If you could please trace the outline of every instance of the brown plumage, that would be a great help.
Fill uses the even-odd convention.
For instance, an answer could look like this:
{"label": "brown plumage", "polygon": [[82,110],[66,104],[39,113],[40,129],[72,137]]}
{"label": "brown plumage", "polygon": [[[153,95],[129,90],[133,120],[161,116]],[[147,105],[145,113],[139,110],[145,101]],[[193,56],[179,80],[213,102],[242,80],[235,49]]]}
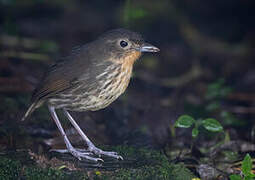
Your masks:
{"label": "brown plumage", "polygon": [[128,85],[132,72],[134,62],[140,57],[142,52],[157,52],[159,49],[145,42],[139,34],[125,29],[115,29],[104,34],[94,41],[83,46],[73,51],[71,55],[62,59],[54,65],[49,68],[42,81],[32,96],[32,103],[22,120],[29,116],[35,109],[46,103],[48,106],[52,116],[56,123],[65,141],[68,151],[75,156],[80,159],[81,157],[95,161],[101,160],[103,159],[91,157],[89,153],[85,153],[73,148],[71,144],[67,138],[54,110],[57,109],[63,109],[64,113],[80,134],[88,145],[88,150],[97,155],[104,155],[122,159],[122,157],[113,152],[105,152],[95,147],[78,126],[67,111],[89,111],[87,110],[95,111],[106,107],[120,96],[124,92]]}

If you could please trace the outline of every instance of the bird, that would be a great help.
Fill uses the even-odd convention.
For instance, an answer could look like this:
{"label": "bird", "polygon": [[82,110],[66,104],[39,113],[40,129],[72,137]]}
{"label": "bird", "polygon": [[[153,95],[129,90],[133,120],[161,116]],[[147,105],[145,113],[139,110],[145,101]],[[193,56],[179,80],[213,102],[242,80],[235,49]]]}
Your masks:
{"label": "bird", "polygon": [[[129,83],[135,61],[145,52],[156,52],[161,51],[157,47],[145,42],[144,38],[138,33],[122,28],[107,31],[93,41],[72,50],[69,56],[61,58],[47,70],[41,81],[35,89],[32,95],[31,104],[21,120],[23,121],[29,116],[38,108],[44,104],[46,104],[52,118],[55,122],[63,138],[68,152],[80,160],[84,159],[96,162],[103,161],[102,156],[107,156],[115,159],[124,160],[117,152],[104,151],[96,147],[85,134],[68,111],[84,112],[82,111],[96,111],[105,108],[118,98],[126,89]],[[77,131],[87,145],[87,149],[80,149],[73,147],[64,130],[56,113],[56,109],[60,109]]]}

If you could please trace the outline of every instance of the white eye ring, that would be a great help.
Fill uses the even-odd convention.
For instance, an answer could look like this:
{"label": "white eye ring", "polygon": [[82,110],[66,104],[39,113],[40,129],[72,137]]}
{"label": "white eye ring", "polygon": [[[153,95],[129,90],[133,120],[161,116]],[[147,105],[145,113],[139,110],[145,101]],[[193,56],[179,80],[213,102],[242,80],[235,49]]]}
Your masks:
{"label": "white eye ring", "polygon": [[127,47],[128,46],[128,42],[124,40],[121,40],[120,42],[120,46],[123,48]]}
{"label": "white eye ring", "polygon": [[128,42],[124,41],[126,40],[122,40],[120,41],[120,45],[123,49],[124,48],[128,46]]}

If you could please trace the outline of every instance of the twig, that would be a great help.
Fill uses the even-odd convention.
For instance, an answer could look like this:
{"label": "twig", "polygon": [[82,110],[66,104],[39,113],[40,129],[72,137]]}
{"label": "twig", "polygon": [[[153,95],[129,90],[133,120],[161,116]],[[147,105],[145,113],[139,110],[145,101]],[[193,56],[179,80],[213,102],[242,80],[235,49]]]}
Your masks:
{"label": "twig", "polygon": [[15,78],[17,77],[11,78],[6,78],[0,77],[0,92],[16,93],[17,92],[31,92],[34,88],[31,84],[27,83],[28,82],[21,78]]}
{"label": "twig", "polygon": [[178,87],[183,86],[188,83],[200,77],[203,73],[203,71],[199,64],[195,62],[192,66],[190,70],[186,73],[178,77],[170,78],[156,78],[150,75],[143,72],[144,73],[139,72],[138,71],[137,76],[141,79],[154,84],[158,84],[162,86],[169,87]]}
{"label": "twig", "polygon": [[229,107],[224,107],[227,108],[230,112],[234,113],[239,114],[255,114],[255,107],[250,107],[236,106],[227,106]]}
{"label": "twig", "polygon": [[50,57],[48,55],[36,53],[23,52],[11,51],[5,51],[1,52],[0,56],[4,57],[5,58],[19,58],[28,60],[45,61],[50,61]]}

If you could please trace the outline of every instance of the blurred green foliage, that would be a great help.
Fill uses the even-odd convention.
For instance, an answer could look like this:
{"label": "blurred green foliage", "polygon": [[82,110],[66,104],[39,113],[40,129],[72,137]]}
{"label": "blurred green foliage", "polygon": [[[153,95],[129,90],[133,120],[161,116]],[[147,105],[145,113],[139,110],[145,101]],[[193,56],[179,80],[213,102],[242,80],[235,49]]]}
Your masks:
{"label": "blurred green foliage", "polygon": [[188,103],[184,105],[185,111],[187,113],[188,113],[197,118],[210,116],[217,117],[220,121],[223,126],[245,126],[248,122],[241,119],[237,118],[234,114],[230,112],[224,107],[224,103],[227,104],[227,99],[228,95],[234,91],[234,89],[228,85],[226,85],[225,79],[221,78],[213,82],[209,84],[208,84],[206,92],[203,98],[204,99],[204,103],[200,105],[194,105],[188,104]]}
{"label": "blurred green foliage", "polygon": [[40,43],[40,47],[39,48],[41,52],[49,53],[50,52],[56,53],[59,49],[59,47],[55,42],[51,41],[44,41]]}
{"label": "blurred green foliage", "polygon": [[131,4],[131,0],[126,0],[125,3],[123,13],[123,21],[125,26],[128,27],[129,27],[129,26],[131,22],[131,21],[139,19],[146,17],[148,13],[144,8],[140,7],[132,7]]}
{"label": "blurred green foliage", "polygon": [[212,83],[208,85],[206,94],[205,96],[206,100],[220,100],[230,94],[233,90],[231,87],[225,85],[225,80],[222,78],[219,79]]}
{"label": "blurred green foliage", "polygon": [[18,94],[20,95],[10,96],[4,96],[0,95],[0,98],[2,106],[0,106],[0,113],[3,114],[12,114],[18,112],[19,109],[21,109],[29,103],[30,99],[29,95],[27,94]]}
{"label": "blurred green foliage", "polygon": [[226,85],[225,80],[221,78],[212,83],[208,85],[206,95],[205,93],[205,98],[207,101],[206,107],[206,111],[211,114],[218,114],[218,116],[222,119],[222,123],[225,127],[225,125],[238,126],[244,126],[246,122],[238,118],[230,112],[226,110],[223,108],[222,103],[227,97],[232,91],[233,93],[233,88],[230,87]]}

